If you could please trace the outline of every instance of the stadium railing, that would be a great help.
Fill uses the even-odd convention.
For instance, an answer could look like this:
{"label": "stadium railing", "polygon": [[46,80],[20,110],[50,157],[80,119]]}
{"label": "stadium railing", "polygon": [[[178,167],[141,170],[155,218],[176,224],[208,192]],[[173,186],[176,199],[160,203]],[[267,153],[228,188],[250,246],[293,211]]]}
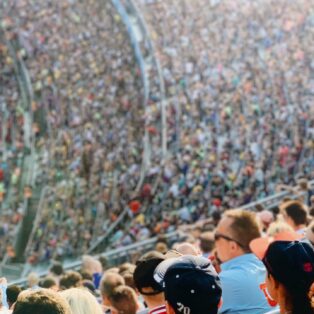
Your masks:
{"label": "stadium railing", "polygon": [[[108,266],[115,266],[125,262],[133,259],[133,258],[143,254],[148,251],[153,249],[159,238],[155,237],[154,238],[130,245],[111,250],[102,254],[96,255],[95,258],[99,258],[101,256],[106,258],[108,262]],[[181,232],[171,232],[173,233],[168,233],[165,237],[170,244],[180,240],[184,237]],[[82,261],[76,261],[64,265],[64,270],[79,270],[82,265]],[[27,278],[22,278],[22,279],[9,282],[10,285],[14,284],[25,287],[27,284]],[[38,271],[39,277],[45,277],[48,273],[47,267],[50,265],[46,265],[46,270]]]}
{"label": "stadium railing", "polygon": [[[18,47],[8,39],[5,34],[6,30],[1,26],[1,30],[4,34],[3,39],[8,48],[9,52],[12,57],[17,79],[19,90],[21,95],[22,105],[24,109],[24,141],[26,148],[22,157],[22,163],[21,161],[22,168],[20,181],[18,185],[17,198],[13,200],[13,198],[7,201],[7,205],[15,206],[22,201],[23,205],[23,213],[24,217],[27,216],[29,204],[29,198],[25,197],[24,192],[26,187],[32,187],[34,184],[34,179],[35,153],[34,138],[32,130],[32,101],[33,95],[29,75],[22,57],[18,54]],[[23,219],[16,227],[16,231],[13,233],[17,235],[14,245],[16,254],[20,254],[20,241],[23,237],[20,232],[23,224]],[[1,263],[2,269],[9,259],[10,259],[7,253]]]}
{"label": "stadium railing", "polygon": [[[154,238],[136,243],[126,246],[111,250],[101,254],[95,255],[96,258],[102,256],[106,257],[110,265],[117,265],[124,262],[130,260],[137,253],[143,254],[145,251],[153,249],[158,239],[159,238],[155,237]],[[278,206],[283,199],[288,196],[292,198],[296,198],[305,194],[301,193],[297,195],[292,194],[290,191],[284,191],[271,196],[256,202],[251,203],[242,207],[242,209],[252,210],[256,210],[256,205],[262,205],[266,209],[276,206]],[[43,268],[46,269],[50,266],[47,264],[41,266],[40,270],[39,266],[33,268],[29,265],[24,268],[23,274],[21,277],[25,277],[29,271],[37,271],[40,277],[42,277],[48,274],[48,271],[42,269]],[[184,235],[178,231],[165,234],[166,239],[171,243],[184,239]],[[79,261],[74,262],[65,263],[64,270],[79,270],[83,262]],[[26,285],[27,279],[23,278],[22,279],[10,282],[10,284]],[[310,186],[313,187],[314,185],[314,180],[309,182]]]}

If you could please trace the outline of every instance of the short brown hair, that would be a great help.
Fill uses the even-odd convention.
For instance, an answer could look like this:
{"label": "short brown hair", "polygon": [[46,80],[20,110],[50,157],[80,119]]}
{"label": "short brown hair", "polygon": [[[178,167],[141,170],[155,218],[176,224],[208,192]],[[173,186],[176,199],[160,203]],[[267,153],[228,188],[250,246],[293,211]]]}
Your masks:
{"label": "short brown hair", "polygon": [[16,303],[15,304],[14,309],[12,314],[43,314],[41,313],[50,314],[70,314],[71,312],[70,308],[66,300],[57,293],[50,290],[43,289],[36,291],[25,291],[20,294]]}
{"label": "short brown hair", "polygon": [[229,210],[224,213],[224,217],[227,217],[233,220],[230,226],[230,230],[235,240],[242,244],[243,250],[250,252],[249,245],[252,240],[261,236],[261,234],[258,222],[256,218],[256,214],[252,212],[246,210],[238,209],[232,209],[234,210]]}
{"label": "short brown hair", "polygon": [[112,293],[109,298],[110,302],[114,308],[118,311],[119,314],[136,314],[137,310],[138,310],[137,301],[137,297],[134,290],[128,286],[122,285],[114,289]]}
{"label": "short brown hair", "polygon": [[125,281],[123,277],[117,273],[113,272],[107,272],[109,271],[105,272],[102,278],[100,283],[100,287],[101,295],[107,297],[108,297],[112,294],[114,289],[119,286],[125,284]]}
{"label": "short brown hair", "polygon": [[67,289],[82,286],[82,282],[83,278],[82,278],[81,274],[75,271],[68,271],[61,277],[60,282],[60,288],[63,289]]}

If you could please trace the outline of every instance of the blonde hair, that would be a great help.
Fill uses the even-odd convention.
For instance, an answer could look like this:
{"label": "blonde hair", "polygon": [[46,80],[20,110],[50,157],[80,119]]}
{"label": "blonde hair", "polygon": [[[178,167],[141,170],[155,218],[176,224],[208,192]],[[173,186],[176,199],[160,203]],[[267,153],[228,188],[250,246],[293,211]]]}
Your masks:
{"label": "blonde hair", "polygon": [[286,223],[282,221],[277,221],[272,223],[271,223],[267,231],[267,235],[271,237],[273,237],[278,234],[285,231],[294,232],[293,228],[289,225]]}
{"label": "blonde hair", "polygon": [[71,309],[74,314],[103,314],[101,306],[98,303],[95,297],[88,291],[83,288],[72,288],[61,292],[61,295],[66,299],[69,304]]}

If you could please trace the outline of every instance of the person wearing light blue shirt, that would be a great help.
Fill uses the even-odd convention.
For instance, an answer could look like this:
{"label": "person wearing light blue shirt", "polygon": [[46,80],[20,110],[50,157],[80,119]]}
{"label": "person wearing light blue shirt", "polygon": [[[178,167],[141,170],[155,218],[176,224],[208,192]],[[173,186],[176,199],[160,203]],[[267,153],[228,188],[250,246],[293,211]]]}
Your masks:
{"label": "person wearing light blue shirt", "polygon": [[0,279],[0,285],[1,303],[1,310],[4,309],[9,309],[9,307],[7,301],[6,291],[7,287],[7,280],[3,277],[1,278]]}
{"label": "person wearing light blue shirt", "polygon": [[219,276],[221,280],[222,288],[222,306],[219,311],[220,314],[263,314],[272,310],[259,286],[265,282],[266,269],[263,264],[249,249],[249,243],[254,239],[260,237],[260,229],[254,213],[240,209],[226,211],[218,225],[215,234],[215,241],[218,257],[222,263],[221,266],[221,272]]}

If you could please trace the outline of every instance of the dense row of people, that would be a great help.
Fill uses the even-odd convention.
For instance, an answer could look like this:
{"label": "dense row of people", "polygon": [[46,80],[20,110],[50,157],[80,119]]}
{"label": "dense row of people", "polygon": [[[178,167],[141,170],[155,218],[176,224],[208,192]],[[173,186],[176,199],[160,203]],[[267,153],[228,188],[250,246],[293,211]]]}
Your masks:
{"label": "dense row of people", "polygon": [[48,260],[52,257],[78,255],[86,251],[90,244],[97,239],[126,206],[127,202],[131,199],[140,179],[145,121],[145,109],[143,105],[143,90],[141,76],[126,29],[112,4],[90,0],[87,5],[77,1],[64,1],[60,3],[21,1],[12,7],[7,18],[10,27],[6,27],[6,33],[15,37],[17,44],[17,51],[29,72],[33,97],[32,107],[34,120],[34,129],[40,169],[36,185],[50,185],[53,189],[53,194],[42,207],[41,214],[30,248],[31,260]]}
{"label": "dense row of people", "polygon": [[3,29],[9,26],[10,21],[3,18],[3,2],[0,5],[0,19],[1,23],[0,32],[0,205],[1,211],[0,215],[1,219],[0,240],[1,245],[0,254],[1,258],[5,254],[8,246],[12,244],[11,239],[16,236],[17,225],[22,218],[22,211],[19,205],[19,190],[18,186],[20,182],[23,162],[23,157],[27,149],[24,139],[24,116],[25,110],[17,75],[16,68],[16,62],[14,52],[10,46],[12,38]]}
{"label": "dense row of people", "polygon": [[265,222],[266,211],[255,213],[241,209],[227,210],[220,220],[199,226],[191,226],[191,232],[186,233],[184,242],[173,243],[170,247],[162,236],[155,245],[155,250],[147,252],[135,260],[119,265],[108,265],[108,261],[102,257],[98,259],[83,255],[81,271],[64,271],[61,263],[57,262],[52,265],[47,276],[40,279],[34,272],[28,276],[28,285],[24,291],[17,285],[7,286],[5,279],[1,279],[0,284],[2,293],[0,313],[47,313],[56,314],[62,313],[88,314],[92,313],[133,314],[178,314],[182,313],[197,314],[236,314],[240,313],[259,314],[273,314],[277,313],[308,314],[313,313],[314,277],[314,224],[308,208],[302,201],[287,199],[280,204],[278,212],[267,212],[272,218]]}
{"label": "dense row of people", "polygon": [[[313,94],[313,75],[312,49],[313,17],[310,8],[313,2],[300,0],[295,2],[277,1],[202,1],[136,1],[144,17],[156,49],[156,54],[161,63],[165,83],[168,106],[168,146],[175,149],[163,165],[152,164],[150,171],[162,173],[161,181],[152,200],[152,204],[163,204],[150,208],[135,221],[130,231],[123,234],[118,230],[116,246],[136,241],[139,221],[144,222],[139,238],[147,238],[159,231],[169,232],[182,222],[189,222],[208,217],[214,210],[223,211],[228,208],[241,206],[275,193],[279,185],[296,183],[295,178],[313,179],[314,115],[312,102]],[[307,185],[306,180],[301,180],[303,185]]]}
{"label": "dense row of people", "polygon": [[[119,16],[110,2],[104,4],[94,0],[89,0],[87,7],[78,1],[64,1],[57,3],[24,0],[17,3],[10,10],[6,32],[16,38],[18,54],[23,60],[29,72],[34,96],[32,105],[40,170],[37,185],[50,185],[54,189],[42,207],[41,217],[28,248],[30,262],[34,262],[79,255],[100,237],[127,205],[135,216],[131,224],[114,235],[112,246],[121,246],[148,238],[157,233],[171,231],[183,222],[190,222],[209,217],[212,213],[239,206],[275,193],[277,185],[283,183],[294,184],[294,177],[313,178],[314,113],[311,105],[313,65],[311,61],[313,20],[310,9],[311,1],[300,0],[287,4],[283,1],[270,1],[239,2],[236,9],[233,1],[166,1],[137,1],[148,27],[161,66],[166,87],[169,156],[161,163],[159,134],[161,105],[156,69],[149,69],[152,89],[147,108],[143,108],[143,88],[138,65],[135,61],[128,36]],[[136,186],[140,182],[144,131],[149,133],[153,149],[142,187]],[[147,55],[147,47],[143,45],[143,55]]]}

